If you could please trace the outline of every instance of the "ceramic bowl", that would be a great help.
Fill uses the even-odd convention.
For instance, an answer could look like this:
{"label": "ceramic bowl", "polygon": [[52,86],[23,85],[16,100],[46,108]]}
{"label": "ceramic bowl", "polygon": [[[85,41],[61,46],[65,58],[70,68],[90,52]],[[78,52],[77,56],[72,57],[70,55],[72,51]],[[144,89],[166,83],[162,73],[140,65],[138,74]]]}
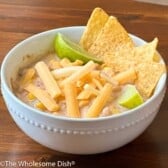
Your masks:
{"label": "ceramic bowl", "polygon": [[[37,142],[49,148],[63,152],[77,154],[92,154],[110,151],[120,147],[130,142],[140,135],[152,122],[158,112],[165,93],[166,85],[166,73],[162,75],[154,92],[153,96],[142,105],[132,110],[115,115],[107,117],[91,119],[76,119],[63,117],[59,117],[46,113],[40,111],[27,105],[16,97],[12,90],[11,81],[15,79],[19,68],[24,67],[29,62],[34,61],[39,58],[43,54],[53,50],[53,44],[54,38],[57,32],[61,32],[75,41],[78,42],[85,27],[78,26],[76,27],[68,27],[51,30],[30,37],[16,45],[13,49],[11,49],[4,59],[1,68],[1,88],[4,99],[8,109],[13,119],[23,132]],[[133,35],[130,35],[134,42],[139,45],[145,44],[145,41]],[[162,61],[163,65],[164,61]]]}

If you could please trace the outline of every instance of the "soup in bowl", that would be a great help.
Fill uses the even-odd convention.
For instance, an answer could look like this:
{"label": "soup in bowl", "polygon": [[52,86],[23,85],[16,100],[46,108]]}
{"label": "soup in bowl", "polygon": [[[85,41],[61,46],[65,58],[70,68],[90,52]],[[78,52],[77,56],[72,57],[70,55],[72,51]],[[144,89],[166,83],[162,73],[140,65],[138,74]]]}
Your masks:
{"label": "soup in bowl", "polygon": [[[91,60],[85,63],[79,60],[75,62],[68,59],[58,59],[56,55],[54,46],[56,34],[61,33],[74,42],[78,43],[81,37],[85,27],[76,26],[56,29],[48,31],[32,36],[16,45],[7,55],[2,63],[1,74],[1,90],[8,109],[16,124],[30,137],[39,143],[52,149],[64,152],[78,154],[91,154],[104,152],[112,150],[122,146],[133,140],[145,130],[153,120],[158,111],[164,96],[166,87],[166,72],[161,76],[153,93],[150,98],[146,99],[140,104],[134,108],[127,108],[118,104],[118,100],[124,91],[124,87],[130,87],[130,83],[122,85],[116,78],[109,78],[106,74],[110,68]],[[57,83],[63,94],[59,99],[55,98],[54,91],[49,92],[46,88],[44,81],[45,74],[49,71],[56,80],[62,72],[62,68],[70,75],[66,76]],[[84,66],[87,71],[89,68],[89,77],[83,76],[84,85],[81,80],[77,80],[78,85],[83,87],[76,91],[78,98],[74,98],[74,87],[70,81],[70,85],[67,79],[74,79],[70,76],[78,72],[83,72]],[[33,79],[33,85],[24,85],[24,75],[28,72],[34,74]],[[129,35],[137,46],[145,44],[145,41],[133,35]],[[86,100],[80,99],[80,95],[82,91],[92,91],[91,96],[88,92],[84,95],[90,97]],[[42,102],[48,98],[48,95],[54,99],[56,103],[46,104]],[[38,97],[41,91],[46,91],[42,97],[39,102]],[[160,64],[166,65],[160,56],[161,59]],[[74,105],[77,104],[79,108],[77,111]],[[40,88],[40,91],[35,89],[36,87]],[[66,87],[60,87],[65,84]],[[51,66],[59,66],[54,68]],[[114,96],[111,98],[112,92]],[[112,108],[114,110],[108,110]]]}

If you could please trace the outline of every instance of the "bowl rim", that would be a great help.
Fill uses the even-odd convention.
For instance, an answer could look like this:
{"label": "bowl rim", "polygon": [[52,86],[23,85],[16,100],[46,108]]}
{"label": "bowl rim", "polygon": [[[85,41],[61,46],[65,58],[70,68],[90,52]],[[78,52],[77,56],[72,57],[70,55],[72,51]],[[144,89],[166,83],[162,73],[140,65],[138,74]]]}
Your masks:
{"label": "bowl rim", "polygon": [[[27,104],[18,98],[13,92],[8,85],[5,76],[6,63],[11,56],[12,58],[12,52],[14,52],[16,48],[20,47],[26,42],[28,42],[34,39],[39,36],[43,36],[43,35],[57,31],[61,30],[60,31],[68,29],[83,29],[86,27],[84,26],[72,26],[68,27],[63,27],[49,30],[39,33],[33,35],[23,40],[18,43],[7,53],[2,62],[1,67],[1,90],[7,91],[9,95],[13,99],[19,104],[25,108],[40,115],[54,119],[63,120],[61,121],[86,122],[90,122],[105,121],[122,117],[129,115],[138,111],[142,109],[148,105],[155,99],[156,99],[159,94],[164,88],[166,84],[167,74],[167,70],[160,78],[161,80],[161,77],[163,81],[159,91],[158,91],[154,94],[146,101],[141,105],[133,109],[128,110],[122,113],[117,114],[103,117],[89,118],[72,118],[64,116],[59,116],[48,113],[46,113],[35,108]],[[146,43],[146,41],[135,35],[129,33],[130,37],[132,38],[136,38],[144,43]],[[164,60],[162,56],[158,53],[164,66],[166,67],[165,61]]]}

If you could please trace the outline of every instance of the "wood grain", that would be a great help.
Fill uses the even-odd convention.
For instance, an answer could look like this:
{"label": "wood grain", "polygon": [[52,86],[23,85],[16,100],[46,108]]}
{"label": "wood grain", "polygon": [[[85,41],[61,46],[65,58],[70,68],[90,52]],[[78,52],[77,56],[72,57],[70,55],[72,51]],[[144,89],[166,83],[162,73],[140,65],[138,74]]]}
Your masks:
{"label": "wood grain", "polygon": [[[67,26],[80,25],[85,25],[92,9],[99,6],[106,10],[109,14],[117,16],[121,22],[129,32],[134,34],[148,41],[152,40],[156,35],[159,39],[159,45],[158,49],[168,65],[168,45],[167,41],[168,37],[168,7],[164,6],[137,2],[130,0],[119,0],[115,1],[105,0],[96,0],[92,1],[88,0],[83,1],[81,0],[63,0],[59,1],[53,0],[14,0],[10,1],[4,0],[0,0],[0,63],[2,61],[8,51],[15,45],[22,40],[34,34],[51,29]],[[117,150],[97,155],[88,155],[84,156],[70,155],[51,150],[44,147],[33,141],[18,128],[10,116],[1,95],[0,99],[0,162],[5,160],[48,161],[55,162],[59,160],[66,161],[75,161],[73,168],[95,167],[102,168],[107,167],[122,168],[134,168],[168,168],[168,104],[168,92],[167,92],[159,113],[154,121],[148,129],[138,138],[129,144]]]}

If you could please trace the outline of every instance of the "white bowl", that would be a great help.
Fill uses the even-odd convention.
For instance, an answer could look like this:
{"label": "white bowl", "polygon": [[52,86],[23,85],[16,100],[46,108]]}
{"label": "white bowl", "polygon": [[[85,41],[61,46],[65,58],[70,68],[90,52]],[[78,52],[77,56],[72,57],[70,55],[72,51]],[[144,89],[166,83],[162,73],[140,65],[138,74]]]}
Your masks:
{"label": "white bowl", "polygon": [[[29,106],[17,98],[13,93],[11,86],[11,80],[15,79],[18,69],[25,66],[29,62],[35,60],[45,53],[49,51],[53,50],[53,41],[56,33],[59,32],[63,33],[75,41],[78,41],[85,27],[67,27],[48,31],[33,36],[23,41],[14,47],[6,56],[2,64],[1,75],[1,80],[2,84],[1,88],[5,102],[10,113],[17,125],[30,137],[39,143],[54,150],[76,154],[94,154],[109,151],[120,147],[130,142],[142,133],[149,125],[152,122],[158,111],[164,96],[166,87],[166,73],[163,74],[157,86],[153,96],[142,105],[135,109],[119,114],[112,116],[102,118],[90,119],[76,119],[54,116],[50,114],[42,112],[34,108]],[[131,34],[131,37],[137,45],[141,45],[145,43],[143,40]]]}

